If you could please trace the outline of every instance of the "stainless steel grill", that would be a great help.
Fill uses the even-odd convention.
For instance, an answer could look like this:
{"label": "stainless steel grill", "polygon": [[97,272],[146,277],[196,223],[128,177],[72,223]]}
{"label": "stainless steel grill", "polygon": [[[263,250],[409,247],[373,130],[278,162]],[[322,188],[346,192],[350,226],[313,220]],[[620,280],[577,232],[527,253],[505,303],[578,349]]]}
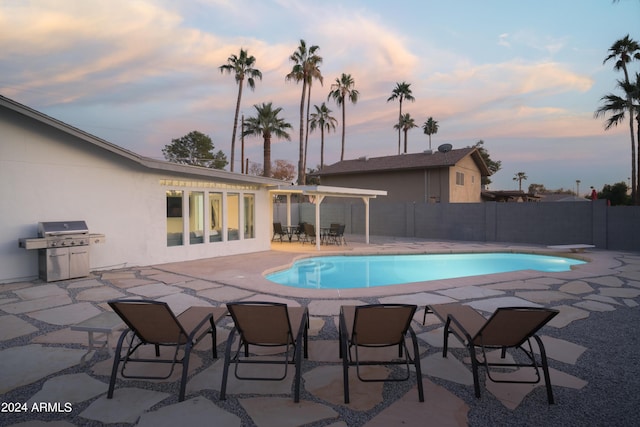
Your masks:
{"label": "stainless steel grill", "polygon": [[37,249],[38,253],[39,277],[48,282],[89,276],[89,244],[104,243],[104,234],[89,234],[89,230],[85,221],[61,221],[57,222],[39,222],[38,227],[38,238],[24,238],[19,240],[19,246],[28,250]]}

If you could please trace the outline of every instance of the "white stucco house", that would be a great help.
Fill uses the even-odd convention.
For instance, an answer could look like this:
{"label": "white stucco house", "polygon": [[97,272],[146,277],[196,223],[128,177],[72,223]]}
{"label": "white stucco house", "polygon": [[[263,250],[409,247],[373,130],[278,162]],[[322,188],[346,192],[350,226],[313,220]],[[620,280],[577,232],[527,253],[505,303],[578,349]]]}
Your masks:
{"label": "white stucco house", "polygon": [[37,251],[29,251],[19,247],[18,239],[37,235],[38,222],[85,220],[90,232],[105,234],[104,243],[90,246],[90,269],[110,269],[134,265],[145,265],[269,250],[272,226],[269,188],[277,187],[283,181],[199,167],[181,165],[146,158],[75,128],[5,97],[0,97],[0,283],[38,277]]}
{"label": "white stucco house", "polygon": [[[207,258],[246,253],[270,250],[273,226],[272,195],[299,193],[314,197],[318,206],[325,196],[360,197],[368,207],[369,198],[385,195],[385,191],[364,190],[329,187],[295,187],[273,179],[199,167],[182,165],[143,157],[0,95],[0,233],[0,284],[37,278],[39,274],[39,250],[27,250],[19,245],[20,239],[38,236],[38,223],[45,222],[85,221],[90,233],[104,234],[105,238],[89,247],[89,270],[104,270]],[[319,206],[316,221],[319,225]]]}

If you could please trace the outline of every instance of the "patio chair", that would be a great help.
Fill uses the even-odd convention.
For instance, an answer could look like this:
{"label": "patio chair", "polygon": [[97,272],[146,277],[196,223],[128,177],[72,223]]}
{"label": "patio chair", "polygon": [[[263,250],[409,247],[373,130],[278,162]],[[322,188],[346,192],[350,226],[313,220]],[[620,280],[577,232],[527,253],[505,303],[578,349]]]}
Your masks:
{"label": "patio chair", "polygon": [[304,222],[300,222],[302,223],[299,223],[297,228],[294,233],[296,236],[298,241],[300,241],[304,238],[305,234],[305,229]]}
{"label": "patio chair", "polygon": [[331,224],[330,229],[328,235],[328,240],[338,245],[346,245],[346,241],[344,237],[345,225],[343,224]]}
{"label": "patio chair", "polygon": [[273,241],[277,238],[279,238],[280,242],[283,242],[283,237],[287,236],[287,234],[283,229],[282,224],[279,222],[274,222],[273,225],[273,234],[272,241]]}
{"label": "patio chair", "polygon": [[[308,337],[308,312],[306,307],[289,307],[285,304],[268,302],[235,302],[226,304],[235,324],[227,340],[220,396],[220,400],[225,400],[229,368],[231,363],[235,364],[234,374],[237,379],[249,380],[279,381],[286,378],[289,364],[295,364],[294,383],[294,402],[299,402],[301,371],[301,359],[308,357],[307,343]],[[275,375],[272,369],[264,369],[265,375],[253,376],[241,373],[239,367],[242,364],[281,365],[283,369],[280,375]],[[266,358],[250,353],[250,346],[278,348],[284,347],[280,358]],[[232,349],[235,333],[239,333],[238,348],[232,356]]]}
{"label": "patio chair", "polygon": [[311,242],[309,243],[314,244],[316,240],[316,230],[314,224],[304,223],[304,237],[302,241],[304,245],[305,242]]}
{"label": "patio chair", "polygon": [[[107,303],[114,311],[124,321],[128,328],[123,331],[118,341],[112,369],[107,398],[112,399],[119,366],[122,362],[121,372],[122,378],[143,379],[168,379],[172,374],[176,364],[182,364],[182,370],[179,394],[179,402],[184,400],[190,355],[193,347],[207,335],[211,335],[212,341],[212,358],[217,358],[216,328],[215,323],[228,313],[225,307],[191,307],[176,317],[167,303],[147,300],[112,300]],[[169,372],[165,375],[131,375],[126,373],[125,369],[129,363],[161,363],[170,364]],[[140,347],[146,345],[155,346],[155,358],[139,358],[137,351]],[[172,358],[160,357],[160,346],[174,347]],[[124,342],[128,340],[128,347],[123,356],[122,352]],[[184,351],[180,358],[180,350]]]}
{"label": "patio chair", "polygon": [[[445,321],[443,357],[447,355],[449,334],[454,334],[468,349],[470,356],[476,397],[480,399],[480,389],[478,371],[480,364],[485,367],[489,380],[498,383],[513,383],[536,384],[541,381],[539,369],[542,367],[549,405],[554,403],[545,349],[541,339],[536,335],[537,331],[558,314],[559,310],[537,307],[506,307],[498,308],[488,320],[478,312],[469,306],[456,303],[430,305],[430,309],[440,320]],[[534,368],[535,378],[530,380],[499,379],[495,375],[497,371],[490,368],[525,367]],[[487,349],[501,349],[501,359],[505,359],[507,349],[521,350],[525,357],[521,358],[522,362],[490,362],[487,357]],[[531,343],[531,337],[535,340],[539,348],[540,362],[536,359]],[[482,359],[478,358],[477,348],[481,351]],[[511,355],[516,357],[519,353]]]}
{"label": "patio chair", "polygon": [[[417,308],[417,305],[395,304],[375,304],[358,306],[342,306],[340,310],[339,336],[340,346],[340,354],[343,364],[344,402],[349,404],[349,380],[348,367],[355,364],[358,378],[364,382],[403,381],[410,379],[410,365],[414,366],[416,374],[419,398],[419,402],[424,402],[424,395],[419,353],[416,335],[411,326],[411,321]],[[393,378],[365,378],[361,373],[361,367],[366,365],[405,365],[406,373],[399,377]],[[358,347],[381,348],[398,346],[398,359],[362,360]],[[408,331],[413,347],[410,354],[406,341]]]}

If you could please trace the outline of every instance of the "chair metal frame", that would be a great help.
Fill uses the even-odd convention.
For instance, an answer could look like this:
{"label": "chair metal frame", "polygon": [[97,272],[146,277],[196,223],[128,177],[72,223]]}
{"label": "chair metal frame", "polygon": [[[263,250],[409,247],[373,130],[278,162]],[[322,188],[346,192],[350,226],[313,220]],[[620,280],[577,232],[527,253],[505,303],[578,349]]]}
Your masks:
{"label": "chair metal frame", "polygon": [[[500,307],[487,319],[471,307],[455,303],[433,305],[425,309],[433,313],[445,323],[444,332],[443,357],[447,356],[449,335],[453,334],[463,343],[469,352],[471,361],[475,395],[477,399],[481,397],[478,371],[480,366],[484,366],[489,380],[496,383],[509,383],[536,384],[541,382],[540,368],[542,371],[546,388],[548,404],[554,404],[554,398],[551,384],[545,347],[537,332],[554,317],[558,314],[558,310],[541,307]],[[535,375],[535,379],[529,380],[516,380],[498,379],[492,375],[492,368],[504,368],[514,367],[518,368],[527,367],[533,368]],[[505,359],[508,348],[517,350],[526,357],[527,362],[489,362],[486,352],[487,349],[501,349],[501,359]],[[521,326],[522,331],[518,334],[516,322],[504,317],[509,316],[535,316],[536,320],[528,325]],[[531,338],[535,339],[540,355],[540,362],[536,358],[531,342]],[[496,326],[505,330],[503,336],[496,330]],[[477,348],[481,351],[482,359],[478,358]]]}
{"label": "chair metal frame", "polygon": [[[371,304],[358,306],[342,306],[340,310],[339,329],[339,354],[343,364],[344,401],[349,404],[349,381],[348,370],[349,366],[356,366],[357,378],[364,382],[384,382],[405,381],[410,378],[410,365],[414,365],[417,379],[419,401],[424,403],[424,394],[420,361],[420,354],[416,334],[411,326],[411,322],[417,309],[417,305],[401,304]],[[362,330],[361,323],[375,318],[377,322],[384,321],[385,310],[408,310],[406,320],[403,326],[392,334],[397,336],[392,339],[379,341],[372,334]],[[398,378],[364,378],[360,372],[360,367],[367,365],[405,365],[407,374]],[[380,348],[398,346],[398,360],[365,361],[360,360],[359,347]],[[406,343],[407,333],[412,341],[413,358],[410,353]],[[352,324],[347,324],[347,317],[352,317]]]}
{"label": "chair metal frame", "polygon": [[[234,376],[241,380],[280,381],[286,378],[289,364],[295,364],[294,387],[294,402],[299,402],[302,357],[308,358],[308,338],[309,316],[307,307],[289,307],[284,303],[246,301],[226,304],[229,312],[234,321],[234,326],[228,338],[226,347],[220,396],[220,400],[226,400],[226,391],[230,364],[234,363]],[[250,322],[241,317],[239,310],[246,309],[255,310],[254,315],[257,325],[257,329],[264,329],[265,324],[270,320],[274,320],[276,312],[280,310],[286,322],[287,330],[275,331],[277,338],[273,336],[268,337],[260,331],[255,331],[256,325],[251,324],[254,319]],[[281,376],[244,376],[239,373],[239,367],[242,364],[284,365],[284,370]],[[285,347],[284,353],[284,360],[271,360],[250,356],[249,345],[260,347]],[[237,351],[232,355],[232,348],[236,332],[239,336]],[[291,316],[300,318],[300,324],[292,325]],[[268,336],[274,331],[270,330]]]}
{"label": "chair metal frame", "polygon": [[[116,347],[108,391],[107,398],[113,397],[118,368],[121,362],[120,374],[123,378],[132,379],[151,379],[160,380],[169,378],[172,374],[176,364],[182,364],[182,370],[179,394],[179,402],[184,400],[191,350],[206,336],[211,334],[212,344],[212,357],[217,359],[217,340],[215,323],[227,313],[226,307],[190,307],[177,317],[166,303],[152,300],[137,299],[135,300],[114,300],[108,301],[109,306],[120,316],[127,326],[120,336]],[[167,375],[131,375],[124,372],[128,363],[152,363],[171,364]],[[143,358],[137,357],[137,350],[141,347],[149,344],[155,348],[155,358]],[[155,330],[154,316],[162,316],[165,324],[170,326],[172,330]],[[160,358],[160,346],[167,347],[176,347],[171,358]],[[137,311],[136,316],[144,317],[144,320],[133,320],[133,310]],[[181,349],[185,350],[182,359],[178,357]],[[124,356],[122,351],[126,341],[127,346]]]}
{"label": "chair metal frame", "polygon": [[283,237],[288,236],[288,235],[284,230],[281,223],[279,222],[274,222],[273,225],[273,236],[271,240],[273,242],[276,238],[277,237],[279,238],[280,242],[283,242]]}

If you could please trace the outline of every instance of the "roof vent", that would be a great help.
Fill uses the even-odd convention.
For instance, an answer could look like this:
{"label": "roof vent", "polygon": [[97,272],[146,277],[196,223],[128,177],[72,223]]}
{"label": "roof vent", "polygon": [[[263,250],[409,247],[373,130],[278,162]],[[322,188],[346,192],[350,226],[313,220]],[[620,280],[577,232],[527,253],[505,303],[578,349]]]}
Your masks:
{"label": "roof vent", "polygon": [[425,149],[424,154],[429,154],[427,155],[433,154],[433,150],[429,149],[427,150],[426,151]]}
{"label": "roof vent", "polygon": [[359,157],[358,160],[366,161],[368,160],[368,156],[361,156],[363,157]]}

